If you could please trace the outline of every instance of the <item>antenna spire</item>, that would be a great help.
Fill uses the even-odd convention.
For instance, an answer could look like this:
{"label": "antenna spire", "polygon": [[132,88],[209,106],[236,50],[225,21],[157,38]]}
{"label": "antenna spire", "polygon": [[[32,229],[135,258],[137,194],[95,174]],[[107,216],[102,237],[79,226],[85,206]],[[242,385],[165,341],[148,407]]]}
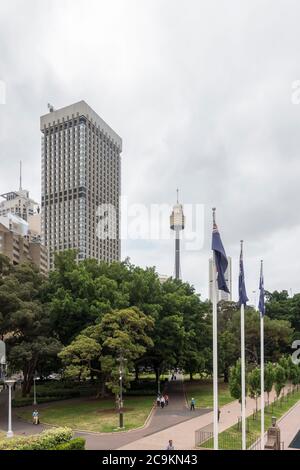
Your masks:
{"label": "antenna spire", "polygon": [[177,187],[176,191],[177,195],[177,205],[179,202],[179,190]]}
{"label": "antenna spire", "polygon": [[19,189],[21,192],[22,188],[22,162],[20,159],[20,176]]}

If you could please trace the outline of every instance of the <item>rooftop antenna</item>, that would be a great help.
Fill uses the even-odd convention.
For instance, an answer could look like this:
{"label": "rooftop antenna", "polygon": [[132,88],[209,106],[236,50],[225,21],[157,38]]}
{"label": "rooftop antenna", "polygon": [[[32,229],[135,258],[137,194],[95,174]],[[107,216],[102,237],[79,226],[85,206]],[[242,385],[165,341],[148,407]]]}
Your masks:
{"label": "rooftop antenna", "polygon": [[178,188],[176,189],[177,195],[177,205],[179,202],[179,189]]}
{"label": "rooftop antenna", "polygon": [[22,188],[22,162],[20,159],[20,176],[19,189],[21,192]]}

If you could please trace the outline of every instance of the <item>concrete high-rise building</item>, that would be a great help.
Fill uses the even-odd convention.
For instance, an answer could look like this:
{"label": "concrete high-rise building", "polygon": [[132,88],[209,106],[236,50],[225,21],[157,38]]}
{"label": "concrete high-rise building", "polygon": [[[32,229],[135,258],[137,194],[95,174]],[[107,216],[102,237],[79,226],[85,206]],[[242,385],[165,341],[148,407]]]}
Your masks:
{"label": "concrete high-rise building", "polygon": [[40,126],[42,137],[42,239],[49,251],[49,267],[53,269],[54,253],[69,249],[76,249],[78,261],[88,258],[92,258],[109,262],[120,259],[120,230],[119,201],[121,181],[120,155],[122,150],[122,139],[83,101],[68,106],[55,111],[51,105],[49,113],[41,117]]}
{"label": "concrete high-rise building", "polygon": [[[231,301],[232,299],[232,261],[231,257],[227,256],[228,261],[228,265],[227,269],[225,273],[225,277],[226,283],[230,292],[230,293],[218,290],[217,293],[217,302],[222,300],[227,301]],[[209,260],[209,300],[213,302],[213,260],[211,257]]]}
{"label": "concrete high-rise building", "polygon": [[178,196],[178,188],[177,191],[177,201],[176,205],[174,205],[172,213],[170,217],[170,226],[171,230],[174,230],[175,234],[175,279],[181,279],[180,260],[180,232],[184,229],[185,225],[185,217],[183,211],[183,206],[179,203]]}

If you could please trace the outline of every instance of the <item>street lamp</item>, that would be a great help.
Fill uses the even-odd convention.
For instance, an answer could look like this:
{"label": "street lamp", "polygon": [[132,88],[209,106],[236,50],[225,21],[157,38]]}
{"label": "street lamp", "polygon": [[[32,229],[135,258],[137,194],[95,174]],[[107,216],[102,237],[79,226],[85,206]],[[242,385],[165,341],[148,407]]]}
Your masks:
{"label": "street lamp", "polygon": [[37,405],[36,394],[36,384],[37,374],[35,371],[35,374],[33,378],[34,398],[33,405]]}
{"label": "street lamp", "polygon": [[9,394],[8,413],[8,426],[7,437],[9,438],[13,437],[14,434],[12,430],[12,416],[11,409],[12,403],[11,405],[12,397],[12,388],[15,382],[15,380],[7,380],[4,382],[8,385],[9,389]]}
{"label": "street lamp", "polygon": [[124,365],[124,361],[126,361],[122,355],[120,355],[119,360],[118,358],[120,364],[119,371],[119,384],[120,388],[119,399],[119,428],[122,429],[124,428],[123,409],[123,383]]}

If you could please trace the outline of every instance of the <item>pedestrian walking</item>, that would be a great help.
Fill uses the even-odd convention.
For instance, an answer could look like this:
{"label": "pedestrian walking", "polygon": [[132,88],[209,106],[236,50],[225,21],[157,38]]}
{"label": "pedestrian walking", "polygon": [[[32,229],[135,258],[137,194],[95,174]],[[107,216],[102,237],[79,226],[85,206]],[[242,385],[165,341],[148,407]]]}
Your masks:
{"label": "pedestrian walking", "polygon": [[165,401],[165,405],[168,406],[169,402],[169,397],[166,393],[164,396]]}
{"label": "pedestrian walking", "polygon": [[218,410],[218,423],[220,419],[220,414],[221,412],[219,407]]}
{"label": "pedestrian walking", "polygon": [[175,448],[173,444],[173,442],[174,441],[170,440],[169,439],[168,444],[166,448],[166,450],[175,450]]}
{"label": "pedestrian walking", "polygon": [[160,402],[161,398],[159,393],[157,396],[156,403],[157,403],[157,407],[160,407]]}
{"label": "pedestrian walking", "polygon": [[193,398],[192,397],[190,405],[190,409],[191,411],[195,411],[195,399]]}
{"label": "pedestrian walking", "polygon": [[162,396],[160,400],[160,404],[162,409],[164,408],[165,404],[165,398]]}

